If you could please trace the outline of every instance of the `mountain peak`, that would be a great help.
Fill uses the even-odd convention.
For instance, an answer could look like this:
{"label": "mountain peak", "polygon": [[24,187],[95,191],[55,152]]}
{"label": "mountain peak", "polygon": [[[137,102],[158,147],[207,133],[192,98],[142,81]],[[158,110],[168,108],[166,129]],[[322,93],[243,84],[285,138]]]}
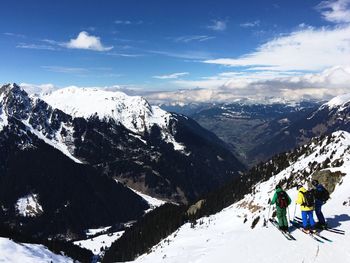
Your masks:
{"label": "mountain peak", "polygon": [[28,113],[29,98],[27,93],[19,86],[15,83],[11,84],[7,84],[3,85],[0,89],[0,132],[8,123],[8,114],[12,115],[17,112],[16,116],[21,116],[22,117]]}
{"label": "mountain peak", "polygon": [[100,89],[88,88],[80,88],[72,86],[48,93],[42,96],[43,100],[53,107],[59,109],[68,114],[74,117],[79,117],[88,118],[95,116],[102,120],[103,119],[113,119],[123,125],[132,132],[138,133],[142,133],[150,128],[155,124],[162,128],[166,128],[169,122],[170,114],[156,106],[151,106],[145,98],[138,96],[129,96],[122,92],[118,91],[108,91]]}
{"label": "mountain peak", "polygon": [[328,102],[323,105],[325,107],[329,107],[330,109],[335,108],[341,107],[339,108],[343,109],[350,101],[350,93],[346,94],[344,94],[336,97],[332,99]]}
{"label": "mountain peak", "polygon": [[5,105],[12,101],[12,102],[15,101],[24,102],[28,96],[27,92],[18,85],[15,83],[11,83],[13,84],[6,84],[1,87],[0,88],[0,106],[3,105]]}
{"label": "mountain peak", "polygon": [[11,93],[9,92],[14,93],[24,92],[26,93],[20,86],[15,83],[9,83],[7,84],[6,84],[1,87],[0,88],[0,95],[4,93]]}

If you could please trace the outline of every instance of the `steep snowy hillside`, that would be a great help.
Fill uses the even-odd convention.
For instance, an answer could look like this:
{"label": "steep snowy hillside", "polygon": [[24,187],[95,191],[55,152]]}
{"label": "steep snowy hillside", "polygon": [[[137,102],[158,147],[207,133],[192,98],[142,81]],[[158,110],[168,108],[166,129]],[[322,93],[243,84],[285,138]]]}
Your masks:
{"label": "steep snowy hillside", "polygon": [[[137,219],[150,207],[142,198],[126,187],[105,176],[101,176],[101,172],[90,165],[78,163],[76,158],[64,151],[61,146],[65,147],[73,142],[72,135],[67,127],[73,128],[72,118],[61,111],[54,109],[41,100],[33,100],[19,87],[15,85],[8,85],[0,88],[0,110],[1,114],[0,147],[0,223],[9,226],[16,226],[17,231],[23,231],[30,235],[45,237],[58,237],[64,239],[83,238],[85,229],[126,222]],[[57,139],[66,138],[64,142]]]}
{"label": "steep snowy hillside", "polygon": [[21,243],[17,243],[9,239],[0,237],[0,262],[13,263],[45,263],[49,262],[60,263],[71,263],[75,262],[72,259],[62,255],[58,255],[53,253],[42,245],[30,244]]}
{"label": "steep snowy hillside", "polygon": [[[252,193],[246,195],[243,199],[220,212],[214,215],[197,220],[197,225],[185,224],[177,231],[154,247],[151,253],[140,256],[134,262],[152,263],[156,262],[232,262],[232,258],[238,262],[291,262],[317,263],[340,262],[350,258],[350,251],[348,247],[350,236],[350,134],[343,131],[339,131],[326,138],[315,140],[306,146],[298,158],[290,161],[290,166],[269,179],[256,184]],[[295,184],[300,183],[306,185],[312,178],[316,178],[323,182],[331,192],[331,198],[324,207],[324,213],[329,225],[346,231],[345,235],[336,234],[324,230],[321,234],[334,242],[326,241],[319,243],[300,231],[291,227],[291,233],[297,241],[289,241],[274,227],[270,224],[264,227],[264,220],[273,214],[273,208],[268,216],[268,200],[273,196],[275,184],[280,184],[287,189],[289,194],[294,202],[297,194]],[[293,218],[295,206],[293,201],[289,209],[289,217]],[[297,206],[296,215],[300,213]]]}
{"label": "steep snowy hillside", "polygon": [[174,144],[175,149],[184,150],[184,146],[176,142],[171,133],[167,131],[172,115],[156,106],[151,106],[144,98],[137,96],[129,96],[124,93],[107,91],[96,89],[72,87],[67,87],[41,96],[41,98],[54,108],[59,109],[73,117],[78,117],[87,118],[96,116],[101,120],[107,120],[110,118],[121,124],[129,130],[137,134],[143,135],[155,125],[161,128],[163,139]]}
{"label": "steep snowy hillside", "polygon": [[350,102],[350,94],[345,94],[334,98],[325,104],[320,107],[323,108],[327,107],[331,109],[334,108],[338,108],[340,111],[346,107]]}

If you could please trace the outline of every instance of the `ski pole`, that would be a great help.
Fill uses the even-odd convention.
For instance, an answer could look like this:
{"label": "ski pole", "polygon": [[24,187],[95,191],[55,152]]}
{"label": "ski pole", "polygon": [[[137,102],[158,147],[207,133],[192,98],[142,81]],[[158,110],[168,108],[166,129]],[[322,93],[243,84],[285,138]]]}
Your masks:
{"label": "ski pole", "polygon": [[267,218],[266,223],[266,227],[268,227],[269,218],[271,206],[271,204],[269,204],[269,206]]}
{"label": "ski pole", "polygon": [[[289,228],[290,225],[290,218],[289,207],[287,207],[288,221],[287,223]],[[294,220],[294,219],[293,218],[293,220]]]}
{"label": "ski pole", "polygon": [[293,220],[294,221],[295,220],[296,208],[297,204],[295,203],[294,211]]}

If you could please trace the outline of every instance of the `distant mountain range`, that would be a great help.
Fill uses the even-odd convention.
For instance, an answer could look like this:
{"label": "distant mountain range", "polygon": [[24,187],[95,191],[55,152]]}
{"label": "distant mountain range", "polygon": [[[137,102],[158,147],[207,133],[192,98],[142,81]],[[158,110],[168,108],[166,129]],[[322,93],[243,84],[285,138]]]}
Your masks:
{"label": "distant mountain range", "polygon": [[344,94],[346,95],[336,97],[328,102],[323,104],[315,110],[303,116],[280,131],[260,145],[259,145],[252,150],[251,154],[257,156],[271,156],[276,153],[286,151],[294,148],[298,146],[309,142],[312,137],[330,135],[331,133],[339,130],[350,131],[350,94]]}
{"label": "distant mountain range", "polygon": [[179,105],[163,105],[164,108],[181,112],[189,112],[191,117],[195,120],[202,126],[216,134],[230,146],[230,150],[244,163],[248,166],[251,167],[261,161],[266,160],[271,156],[281,151],[272,147],[270,153],[259,151],[259,147],[268,141],[276,135],[294,123],[308,116],[320,106],[319,102],[306,101],[297,103],[288,103],[274,102],[261,104],[243,101],[240,101],[228,104],[201,104]]}

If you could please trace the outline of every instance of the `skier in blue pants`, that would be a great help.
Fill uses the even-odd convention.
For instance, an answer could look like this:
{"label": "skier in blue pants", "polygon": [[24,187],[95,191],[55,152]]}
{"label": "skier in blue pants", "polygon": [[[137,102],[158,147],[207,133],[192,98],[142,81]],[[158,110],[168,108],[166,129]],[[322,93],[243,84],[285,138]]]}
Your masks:
{"label": "skier in blue pants", "polygon": [[315,188],[315,212],[318,219],[317,227],[321,228],[325,228],[327,227],[325,219],[323,214],[321,210],[323,205],[328,197],[329,199],[329,194],[322,184],[320,184],[317,180],[313,180],[312,183],[312,184]]}

